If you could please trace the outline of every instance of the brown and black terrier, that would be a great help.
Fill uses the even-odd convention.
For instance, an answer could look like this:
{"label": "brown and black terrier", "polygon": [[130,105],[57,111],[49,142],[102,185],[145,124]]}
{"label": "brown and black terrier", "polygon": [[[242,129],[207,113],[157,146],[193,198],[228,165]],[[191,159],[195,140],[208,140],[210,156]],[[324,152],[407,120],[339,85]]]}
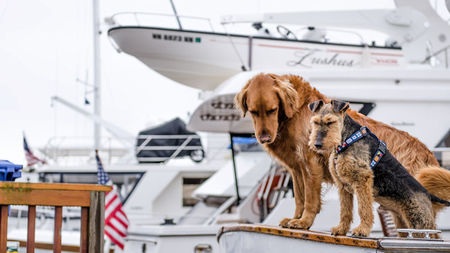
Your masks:
{"label": "brown and black terrier", "polygon": [[372,205],[374,200],[401,218],[405,228],[422,229],[435,229],[435,216],[432,206],[433,201],[450,207],[450,203],[431,194],[412,176],[406,170],[387,149],[386,144],[375,136],[367,127],[363,127],[345,113],[349,106],[346,102],[332,100],[330,104],[326,104],[321,100],[310,103],[309,107],[314,114],[311,120],[311,132],[308,145],[315,151],[329,156],[329,170],[339,191],[340,201],[340,221],[339,225],[331,229],[331,233],[337,235],[344,235],[349,231],[353,216],[353,194],[356,194],[358,202],[358,210],[361,222],[352,232],[354,236],[369,236],[374,220]]}

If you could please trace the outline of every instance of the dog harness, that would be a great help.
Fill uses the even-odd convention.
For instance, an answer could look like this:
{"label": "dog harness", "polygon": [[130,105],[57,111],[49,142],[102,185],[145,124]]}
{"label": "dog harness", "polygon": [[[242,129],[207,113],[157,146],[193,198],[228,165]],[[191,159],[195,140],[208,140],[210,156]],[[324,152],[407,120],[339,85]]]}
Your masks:
{"label": "dog harness", "polygon": [[336,148],[336,153],[339,154],[346,150],[347,148],[359,140],[363,138],[369,134],[377,139],[379,144],[377,150],[372,158],[370,165],[371,170],[372,169],[379,163],[381,159],[387,151],[387,147],[385,143],[381,140],[379,140],[377,136],[370,131],[367,127],[364,126],[354,133],[348,138],[340,145]]}

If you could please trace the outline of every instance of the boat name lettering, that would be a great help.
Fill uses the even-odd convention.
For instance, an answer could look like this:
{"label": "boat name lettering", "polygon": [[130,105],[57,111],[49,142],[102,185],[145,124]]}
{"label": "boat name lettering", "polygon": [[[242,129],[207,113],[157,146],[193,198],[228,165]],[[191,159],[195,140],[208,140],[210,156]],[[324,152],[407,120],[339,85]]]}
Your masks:
{"label": "boat name lettering", "polygon": [[236,114],[220,115],[215,115],[207,113],[208,114],[204,114],[200,115],[200,119],[203,121],[239,121],[241,117],[239,117],[241,116]]}
{"label": "boat name lettering", "polygon": [[157,39],[162,40],[160,39],[172,41],[186,42],[191,43],[195,42],[196,43],[200,43],[202,38],[198,37],[183,36],[177,35],[173,35],[163,34],[153,33],[152,36],[153,39]]}
{"label": "boat name lettering", "polygon": [[391,122],[391,125],[394,126],[415,126],[415,123],[413,122],[407,122],[404,121],[400,122]]}
{"label": "boat name lettering", "polygon": [[314,65],[326,65],[344,67],[352,67],[356,65],[354,59],[349,59],[343,58],[339,53],[335,53],[331,55],[329,54],[325,54],[317,55],[323,50],[315,49],[309,49],[306,51],[298,51],[293,54],[299,60],[292,60],[287,62],[287,66],[295,66],[299,65],[301,66],[310,68]]}
{"label": "boat name lettering", "polygon": [[234,103],[230,102],[226,103],[226,102],[217,101],[213,101],[211,104],[211,106],[215,109],[234,109],[235,107]]}
{"label": "boat name lettering", "polygon": [[385,59],[375,58],[376,63],[383,64],[392,64],[396,65],[398,64],[398,60],[396,59]]}

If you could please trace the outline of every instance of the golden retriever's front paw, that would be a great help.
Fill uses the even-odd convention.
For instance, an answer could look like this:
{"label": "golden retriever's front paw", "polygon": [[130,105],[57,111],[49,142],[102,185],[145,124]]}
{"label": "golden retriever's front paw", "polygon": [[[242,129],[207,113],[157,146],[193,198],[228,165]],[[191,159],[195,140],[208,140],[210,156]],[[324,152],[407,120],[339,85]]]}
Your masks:
{"label": "golden retriever's front paw", "polygon": [[347,231],[348,233],[349,228],[350,227],[346,226],[339,224],[341,225],[336,226],[332,228],[331,229],[331,234],[334,235],[346,235]]}
{"label": "golden retriever's front paw", "polygon": [[291,218],[285,218],[281,220],[279,224],[279,226],[286,228],[289,228],[288,223],[293,219]]}
{"label": "golden retriever's front paw", "polygon": [[353,236],[362,237],[366,237],[370,234],[371,230],[371,228],[370,227],[364,226],[359,225],[359,226],[352,230],[352,234]]}
{"label": "golden retriever's front paw", "polygon": [[308,221],[305,219],[292,219],[288,222],[288,226],[289,228],[304,229],[309,229],[311,227],[312,223],[313,222]]}

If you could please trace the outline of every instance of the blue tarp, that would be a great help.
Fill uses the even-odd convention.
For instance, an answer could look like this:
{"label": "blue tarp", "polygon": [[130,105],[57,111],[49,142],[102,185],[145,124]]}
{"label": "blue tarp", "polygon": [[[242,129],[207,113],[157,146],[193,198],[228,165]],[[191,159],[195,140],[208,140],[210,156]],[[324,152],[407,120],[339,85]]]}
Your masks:
{"label": "blue tarp", "polygon": [[238,144],[252,144],[257,143],[257,142],[256,138],[252,137],[233,137],[233,143]]}
{"label": "blue tarp", "polygon": [[[236,144],[244,144],[249,145],[256,144],[257,142],[256,138],[252,137],[233,137],[233,143]],[[227,149],[231,149],[231,145],[232,144],[228,145]]]}

